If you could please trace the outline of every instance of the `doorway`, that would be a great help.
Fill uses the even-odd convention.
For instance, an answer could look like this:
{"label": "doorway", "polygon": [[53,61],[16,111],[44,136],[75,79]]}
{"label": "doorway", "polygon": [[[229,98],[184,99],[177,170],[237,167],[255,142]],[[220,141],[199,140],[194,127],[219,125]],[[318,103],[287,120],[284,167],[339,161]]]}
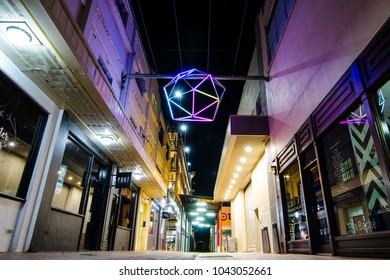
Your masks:
{"label": "doorway", "polygon": [[324,199],[319,172],[316,159],[307,166],[303,168],[303,178],[306,191],[307,192],[306,197],[308,208],[308,212],[311,213],[310,232],[311,246],[314,254],[331,254],[330,237],[329,239],[330,233],[328,219],[325,208]]}

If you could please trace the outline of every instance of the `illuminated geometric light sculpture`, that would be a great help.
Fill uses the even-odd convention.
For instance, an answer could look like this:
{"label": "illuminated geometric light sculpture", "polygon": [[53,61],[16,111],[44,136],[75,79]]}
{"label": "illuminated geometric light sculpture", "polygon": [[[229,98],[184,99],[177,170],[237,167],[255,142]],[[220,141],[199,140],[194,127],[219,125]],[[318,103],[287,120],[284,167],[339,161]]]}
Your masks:
{"label": "illuminated geometric light sculpture", "polygon": [[178,121],[189,121],[210,122],[214,120],[226,88],[210,74],[200,71],[196,69],[192,69],[178,74],[168,84],[163,87],[172,119]]}

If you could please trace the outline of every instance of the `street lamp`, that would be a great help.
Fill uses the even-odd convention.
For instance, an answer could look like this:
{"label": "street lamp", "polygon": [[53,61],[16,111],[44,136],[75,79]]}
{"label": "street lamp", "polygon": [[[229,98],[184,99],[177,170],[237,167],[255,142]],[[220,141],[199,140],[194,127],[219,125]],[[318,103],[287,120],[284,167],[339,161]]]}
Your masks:
{"label": "street lamp", "polygon": [[184,145],[186,145],[186,136],[187,126],[184,124],[183,123],[180,127],[180,129],[184,135]]}

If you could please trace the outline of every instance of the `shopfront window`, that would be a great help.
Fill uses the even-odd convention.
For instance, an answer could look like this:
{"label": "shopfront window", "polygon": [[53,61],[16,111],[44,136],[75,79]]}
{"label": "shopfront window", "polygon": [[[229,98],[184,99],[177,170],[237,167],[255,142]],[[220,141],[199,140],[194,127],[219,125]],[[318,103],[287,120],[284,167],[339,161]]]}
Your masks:
{"label": "shopfront window", "polygon": [[0,193],[21,198],[25,198],[36,158],[37,149],[33,149],[34,145],[39,145],[41,134],[44,128],[44,124],[46,120],[46,116],[40,108],[15,88],[0,74]]}
{"label": "shopfront window", "polygon": [[58,172],[58,176],[55,191],[52,202],[52,206],[64,210],[74,213],[79,213],[80,206],[83,192],[83,188],[87,187],[85,183],[86,172],[91,155],[87,152],[71,139],[69,138],[67,141],[61,166]]}
{"label": "shopfront window", "polygon": [[286,171],[282,174],[284,183],[285,191],[285,197],[287,209],[287,213],[289,226],[290,240],[299,240],[308,238],[308,234],[306,220],[306,211],[304,202],[303,197],[303,192],[298,163],[295,163]]}
{"label": "shopfront window", "polygon": [[136,212],[137,194],[136,192],[132,190],[127,188],[123,188],[122,190],[121,188],[121,200],[120,213],[119,217],[118,226],[124,227],[127,228],[132,229],[134,228],[135,216]]}
{"label": "shopfront window", "polygon": [[367,233],[390,229],[389,202],[387,190],[384,184],[376,150],[367,120],[364,106],[360,105],[347,115],[348,116],[333,128],[323,139],[323,147],[329,179],[332,200],[337,221],[339,235],[348,235],[367,234]]}

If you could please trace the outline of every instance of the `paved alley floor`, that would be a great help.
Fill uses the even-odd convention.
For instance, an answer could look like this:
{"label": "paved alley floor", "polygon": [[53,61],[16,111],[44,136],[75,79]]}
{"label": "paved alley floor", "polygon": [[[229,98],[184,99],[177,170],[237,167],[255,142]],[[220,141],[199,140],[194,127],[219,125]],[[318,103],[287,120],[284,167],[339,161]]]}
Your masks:
{"label": "paved alley floor", "polygon": [[343,260],[360,260],[363,258],[349,258],[337,256],[306,255],[300,254],[274,254],[252,253],[210,253],[188,252],[160,251],[82,251],[78,252],[61,252],[13,253],[12,252],[0,253],[0,260],[334,260],[338,259]]}

